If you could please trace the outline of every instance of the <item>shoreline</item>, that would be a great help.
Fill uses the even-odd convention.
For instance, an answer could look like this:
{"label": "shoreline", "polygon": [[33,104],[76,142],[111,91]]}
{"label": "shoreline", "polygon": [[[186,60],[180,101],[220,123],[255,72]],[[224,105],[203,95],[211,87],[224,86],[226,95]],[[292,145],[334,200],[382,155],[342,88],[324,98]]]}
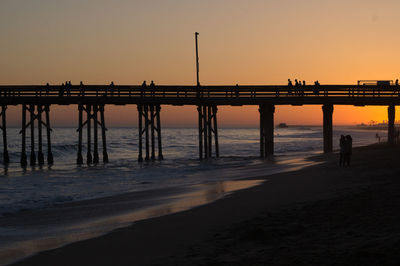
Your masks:
{"label": "shoreline", "polygon": [[[250,166],[233,168],[237,171],[244,171],[247,177],[237,178],[235,174],[229,179],[200,183],[124,193],[105,197],[77,201],[59,204],[41,209],[32,209],[4,215],[0,219],[0,226],[2,238],[0,242],[0,265],[17,262],[43,251],[62,247],[72,243],[101,236],[117,229],[130,226],[134,222],[185,210],[210,203],[238,190],[258,185],[258,182],[265,182],[265,176],[261,176],[260,172],[268,170],[269,175],[300,169],[312,164],[309,160],[289,156],[283,159],[275,160],[265,165]],[[18,231],[24,232],[26,236],[18,235]],[[7,232],[11,229],[15,234]]]}
{"label": "shoreline", "polygon": [[[322,164],[308,167],[302,170],[269,176],[268,182],[252,188],[241,190],[210,204],[204,205],[180,212],[155,218],[139,221],[128,227],[116,230],[103,236],[71,244],[58,249],[43,252],[13,265],[51,265],[55,263],[59,265],[82,264],[102,265],[113,264],[122,265],[135,263],[141,265],[154,265],[161,262],[166,265],[173,265],[189,261],[195,264],[205,259],[201,254],[207,254],[215,250],[204,245],[234,226],[255,219],[266,212],[277,212],[306,204],[354,195],[375,184],[380,184],[382,180],[375,180],[373,175],[392,175],[397,165],[386,154],[392,154],[397,150],[381,145],[366,146],[354,149],[354,165],[349,168],[338,168],[336,160],[337,154],[313,156],[316,161],[325,160]],[[375,171],[371,171],[369,164],[372,160],[377,161]],[[394,169],[387,169],[388,164]],[[384,172],[381,166],[385,166]],[[206,258],[211,259],[216,256]]]}

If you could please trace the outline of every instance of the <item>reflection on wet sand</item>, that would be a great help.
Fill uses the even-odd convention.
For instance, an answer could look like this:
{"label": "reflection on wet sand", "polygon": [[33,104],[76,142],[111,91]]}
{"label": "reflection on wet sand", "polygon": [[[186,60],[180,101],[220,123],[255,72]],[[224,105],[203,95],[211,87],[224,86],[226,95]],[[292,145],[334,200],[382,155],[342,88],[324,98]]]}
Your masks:
{"label": "reflection on wet sand", "polygon": [[[159,196],[144,208],[127,208],[117,214],[99,217],[81,217],[82,220],[77,221],[73,224],[64,224],[60,223],[55,225],[51,221],[41,220],[42,224],[40,228],[30,226],[22,223],[18,226],[2,227],[5,233],[1,232],[2,240],[0,243],[0,264],[4,265],[45,250],[53,249],[74,242],[99,236],[107,233],[118,228],[126,227],[136,221],[142,220],[165,215],[185,210],[212,202],[238,190],[252,187],[260,184],[266,180],[239,180],[237,181],[222,181],[213,183],[194,185],[189,187],[183,192],[171,195]],[[66,208],[63,213],[66,217],[69,215],[73,216],[73,212],[78,212],[83,208],[88,208],[84,205],[71,208]]]}

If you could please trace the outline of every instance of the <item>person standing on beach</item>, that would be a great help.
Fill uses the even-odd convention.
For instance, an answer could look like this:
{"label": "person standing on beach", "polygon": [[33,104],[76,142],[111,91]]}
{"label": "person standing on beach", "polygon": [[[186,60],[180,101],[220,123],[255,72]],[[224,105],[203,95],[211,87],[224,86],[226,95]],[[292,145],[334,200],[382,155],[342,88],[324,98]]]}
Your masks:
{"label": "person standing on beach", "polygon": [[339,166],[345,166],[345,153],[346,143],[346,139],[344,135],[341,135],[339,143],[340,149],[340,155],[339,162]]}
{"label": "person standing on beach", "polygon": [[352,151],[352,137],[350,135],[346,135],[345,140],[345,164],[348,166],[350,166]]}

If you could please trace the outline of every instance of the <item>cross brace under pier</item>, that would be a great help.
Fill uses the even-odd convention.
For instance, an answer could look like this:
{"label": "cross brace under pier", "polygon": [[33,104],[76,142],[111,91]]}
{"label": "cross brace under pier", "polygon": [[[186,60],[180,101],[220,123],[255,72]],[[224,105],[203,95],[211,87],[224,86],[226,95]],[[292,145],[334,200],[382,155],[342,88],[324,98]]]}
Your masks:
{"label": "cross brace under pier", "polygon": [[[79,113],[78,126],[77,133],[78,131],[78,145],[77,164],[83,164],[82,147],[83,128],[86,126],[87,132],[87,164],[95,164],[99,163],[98,144],[98,126],[100,126],[102,132],[103,160],[104,164],[108,162],[108,156],[106,142],[106,132],[104,112],[105,110],[104,105],[94,104],[79,104],[78,109]],[[92,120],[93,122],[93,158],[92,156],[91,145],[92,143],[91,138]],[[83,121],[83,112],[86,112],[86,119],[87,120]],[[98,113],[100,113],[100,122],[98,119]]]}
{"label": "cross brace under pier", "polygon": [[[53,164],[53,156],[51,146],[51,136],[50,134],[52,130],[50,126],[50,105],[32,104],[22,104],[22,128],[20,132],[19,132],[22,136],[22,143],[21,158],[20,162],[23,167],[27,166],[26,145],[26,129],[30,127],[31,150],[30,155],[30,165],[33,166],[36,164],[35,141],[35,120],[37,121],[38,133],[38,148],[37,158],[39,166],[44,164],[44,157],[42,148],[43,144],[42,137],[42,125],[46,128],[47,138],[47,160],[49,165]],[[42,119],[42,113],[45,112],[45,123]],[[27,123],[27,118],[26,113],[29,112],[29,122]]]}
{"label": "cross brace under pier", "polygon": [[[143,152],[142,154],[143,146],[143,136],[145,139],[145,147],[146,149],[145,160],[155,160],[155,146],[156,148],[155,139],[155,133],[157,133],[158,160],[163,160],[162,147],[161,128],[160,113],[161,107],[159,105],[137,104],[138,112],[138,118],[139,128],[138,126],[139,134],[139,148],[138,161],[141,162],[143,161]],[[151,150],[151,158],[150,155],[150,148]]]}
{"label": "cross brace under pier", "polygon": [[219,158],[219,149],[218,134],[217,117],[217,113],[218,109],[216,105],[200,105],[197,107],[198,113],[198,120],[199,142],[199,157],[201,161],[204,158],[208,158],[212,157],[213,152],[212,151],[212,140],[214,134],[215,157]]}

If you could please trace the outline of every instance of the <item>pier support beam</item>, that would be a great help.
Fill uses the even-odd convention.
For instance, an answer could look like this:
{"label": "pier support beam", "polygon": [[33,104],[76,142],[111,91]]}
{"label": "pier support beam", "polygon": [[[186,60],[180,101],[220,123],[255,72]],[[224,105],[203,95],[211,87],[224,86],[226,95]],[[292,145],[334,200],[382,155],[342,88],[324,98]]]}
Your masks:
{"label": "pier support beam", "polygon": [[260,158],[266,158],[274,154],[274,118],[275,106],[271,104],[264,104],[259,106],[260,118]]}
{"label": "pier support beam", "polygon": [[390,145],[394,145],[395,141],[395,125],[394,127],[395,120],[395,104],[394,106],[393,104],[388,107],[388,144]]}
{"label": "pier support beam", "polygon": [[[138,161],[141,162],[143,161],[143,137],[145,137],[145,149],[146,147],[145,156],[145,160],[155,160],[156,156],[155,150],[156,148],[155,134],[157,134],[158,158],[159,160],[163,160],[162,147],[161,127],[160,114],[161,109],[160,105],[144,105],[140,104],[137,106],[138,112],[138,118],[139,130],[138,134],[139,142]],[[142,124],[144,119],[144,125]]]}
{"label": "pier support beam", "polygon": [[146,105],[144,107],[145,128],[145,140],[146,154],[145,159],[147,162],[150,158],[150,152],[149,135],[149,126],[150,122],[149,117],[149,107],[150,106]]}
{"label": "pier support beam", "polygon": [[156,115],[155,113],[156,119],[157,128],[156,126],[157,133],[158,145],[158,160],[163,160],[162,148],[161,125],[160,115],[161,107],[160,105],[156,105]]}
{"label": "pier support beam", "polygon": [[105,110],[104,105],[101,105],[100,108],[101,126],[102,131],[102,135],[103,153],[103,161],[104,163],[108,163],[109,162],[107,150],[106,141],[106,133],[107,129],[105,126],[105,121],[104,112]]}
{"label": "pier support beam", "polygon": [[[98,126],[100,126],[102,133],[103,155],[103,162],[106,163],[109,161],[108,156],[106,144],[106,132],[104,112],[105,111],[104,104],[87,104],[85,107],[82,103],[78,105],[79,115],[79,122],[77,131],[79,132],[78,149],[77,164],[83,164],[82,151],[82,141],[83,129],[86,124],[87,134],[87,156],[86,160],[87,164],[95,163],[95,164],[99,163],[98,144]],[[91,145],[92,137],[91,133],[92,125],[92,119],[93,121],[93,158],[92,155]],[[85,123],[83,120],[83,112],[86,111],[87,117]],[[100,112],[100,122],[98,119],[98,112]]]}
{"label": "pier support beam", "polygon": [[323,114],[323,147],[324,153],[329,153],[333,151],[333,124],[332,119],[333,113],[334,107],[333,109],[333,104],[325,104],[322,106]]}
{"label": "pier support beam", "polygon": [[82,148],[83,126],[83,110],[84,108],[82,104],[79,104],[78,107],[78,113],[79,111],[78,118],[78,130],[77,128],[78,134],[78,147],[77,160],[77,164],[79,165],[83,164]]}
{"label": "pier support beam", "polygon": [[[31,144],[30,161],[30,165],[34,166],[36,164],[35,143],[35,137],[34,133],[35,129],[35,119],[38,123],[38,152],[37,157],[39,166],[44,164],[43,144],[42,137],[42,126],[45,126],[47,132],[48,154],[47,161],[48,159],[48,164],[53,164],[53,157],[51,149],[51,139],[50,134],[51,130],[50,125],[50,118],[49,116],[50,108],[49,104],[44,106],[40,104],[30,104],[28,109],[28,105],[24,104],[22,106],[22,130],[18,133],[22,134],[22,145],[21,158],[20,162],[22,167],[26,167],[27,163],[26,150],[26,130],[29,126],[31,130],[30,134]],[[30,119],[28,123],[26,123],[26,112],[29,111],[30,115]],[[45,111],[46,117],[46,122],[43,122],[42,117],[43,111]],[[37,110],[37,112],[34,111]]]}
{"label": "pier support beam", "polygon": [[87,119],[86,123],[87,125],[87,164],[91,164],[93,160],[92,161],[91,146],[91,105],[87,104],[89,105],[86,105]]}
{"label": "pier support beam", "polygon": [[32,104],[31,103],[29,108],[30,114],[30,126],[31,130],[30,134],[31,142],[30,162],[30,165],[33,166],[36,164],[35,146],[34,135],[34,118],[35,120],[34,113],[34,107],[36,107]]}
{"label": "pier support beam", "polygon": [[47,105],[45,107],[46,124],[47,142],[47,161],[49,165],[52,165],[54,162],[52,151],[51,142],[51,137],[50,132],[51,134],[50,119],[50,107],[51,106]]}
{"label": "pier support beam", "polygon": [[43,165],[44,163],[44,158],[42,146],[42,117],[43,107],[42,105],[38,105],[37,107],[37,111],[38,129],[38,163],[39,165]]}
{"label": "pier support beam", "polygon": [[142,147],[143,145],[142,139],[143,131],[143,106],[140,104],[139,103],[137,107],[138,111],[138,123],[139,125],[138,130],[139,128],[138,136],[139,140],[138,151],[138,161],[141,162],[143,161]]}
{"label": "pier support beam", "polygon": [[98,107],[97,105],[93,105],[93,121],[94,119],[93,125],[94,137],[93,150],[94,148],[93,155],[93,162],[94,164],[98,164],[99,163],[98,144]]}
{"label": "pier support beam", "polygon": [[22,167],[26,167],[27,165],[26,146],[26,113],[27,107],[24,103],[22,106],[22,128],[20,133],[22,134],[21,153],[20,163]]}
{"label": "pier support beam", "polygon": [[151,133],[151,160],[155,160],[155,126],[154,121],[155,123],[154,117],[155,119],[155,112],[154,107],[152,104],[150,107],[150,115]]}
{"label": "pier support beam", "polygon": [[6,111],[7,107],[6,105],[2,105],[1,108],[1,127],[3,135],[3,161],[4,165],[7,165],[9,162],[8,146],[7,141],[7,135],[6,116]]}
{"label": "pier support beam", "polygon": [[199,105],[197,109],[198,109],[198,120],[199,142],[199,158],[200,160],[212,157],[213,154],[212,149],[213,145],[212,144],[213,136],[214,134],[214,139],[215,157],[219,158],[219,145],[218,138],[217,115],[217,110],[218,110],[217,106],[211,105]]}

